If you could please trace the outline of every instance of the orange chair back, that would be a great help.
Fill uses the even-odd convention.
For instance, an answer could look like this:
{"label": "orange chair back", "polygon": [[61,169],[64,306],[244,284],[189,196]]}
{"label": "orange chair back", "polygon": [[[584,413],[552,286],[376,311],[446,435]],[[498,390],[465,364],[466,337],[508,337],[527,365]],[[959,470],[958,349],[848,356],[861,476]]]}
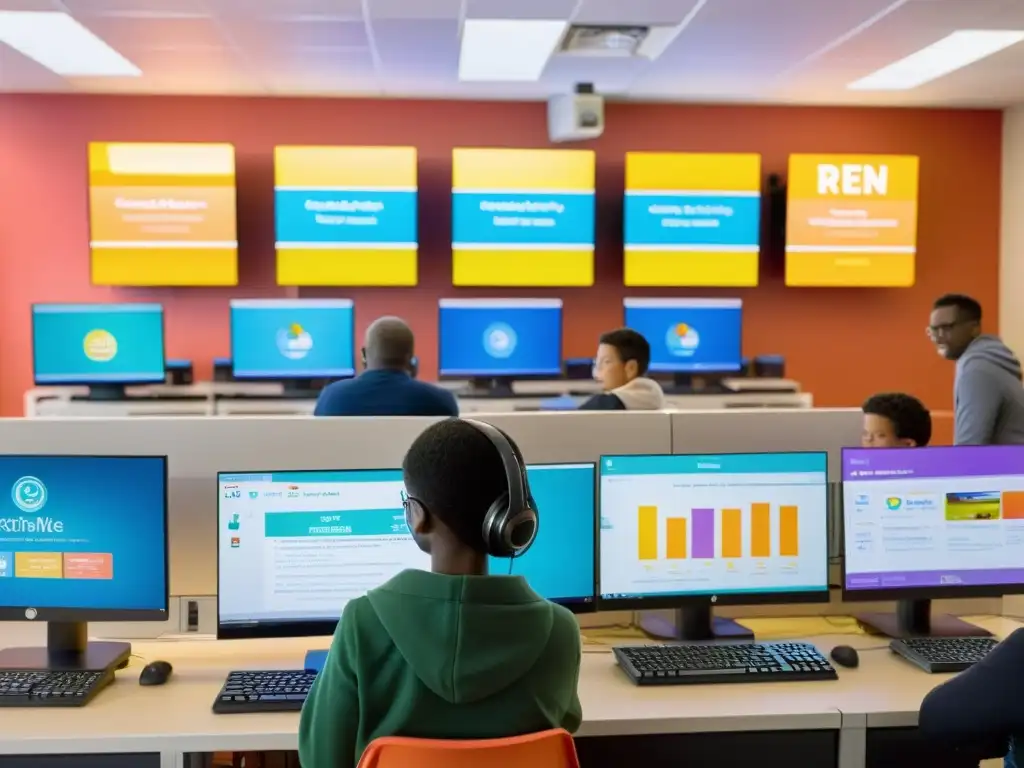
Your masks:
{"label": "orange chair back", "polygon": [[369,745],[360,760],[358,768],[580,768],[571,734],[561,729],[554,729],[534,734],[491,740],[437,740],[396,737],[379,738]]}

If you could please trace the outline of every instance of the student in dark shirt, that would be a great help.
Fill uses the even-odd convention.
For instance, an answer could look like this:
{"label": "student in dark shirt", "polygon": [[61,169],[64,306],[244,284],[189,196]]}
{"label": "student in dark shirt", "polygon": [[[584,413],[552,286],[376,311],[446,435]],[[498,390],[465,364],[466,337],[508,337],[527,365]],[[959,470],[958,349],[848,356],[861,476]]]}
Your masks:
{"label": "student in dark shirt", "polygon": [[920,447],[927,446],[930,441],[932,432],[932,423],[930,413],[920,400],[910,395],[902,393],[882,393],[870,397],[863,405],[862,448]]}
{"label": "student in dark shirt", "polygon": [[414,334],[404,321],[396,317],[381,317],[368,327],[362,352],[365,371],[356,378],[332,383],[322,391],[315,409],[315,416],[458,416],[458,405],[456,399],[450,392],[433,385],[415,380],[411,375],[414,369]]}
{"label": "student in dark shirt", "polygon": [[658,382],[645,376],[650,362],[651,352],[650,345],[643,335],[631,328],[622,328],[605,333],[600,337],[598,350],[594,365],[594,378],[603,385],[604,392],[590,398],[580,406],[580,410],[661,410],[664,406],[664,394]]}
{"label": "student in dark shirt", "polygon": [[1024,698],[1021,694],[1021,682],[1024,678],[1024,629],[1019,629],[1001,643],[981,661],[933,690],[924,698],[919,717],[919,726],[923,737],[938,745],[951,749],[971,763],[1004,756],[1006,768],[1024,767]]}

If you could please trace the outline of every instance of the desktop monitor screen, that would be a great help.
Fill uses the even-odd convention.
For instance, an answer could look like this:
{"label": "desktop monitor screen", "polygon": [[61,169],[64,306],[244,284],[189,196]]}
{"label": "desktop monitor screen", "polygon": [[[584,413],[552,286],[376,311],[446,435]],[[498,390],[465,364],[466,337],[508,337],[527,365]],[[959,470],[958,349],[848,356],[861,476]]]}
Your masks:
{"label": "desktop monitor screen", "polygon": [[353,301],[345,299],[309,299],[305,300],[235,300],[230,303],[231,323],[231,348],[234,377],[242,379],[338,378],[355,375]]}
{"label": "desktop monitor screen", "polygon": [[692,299],[626,298],[624,302],[625,325],[641,333],[651,345],[650,371],[656,373],[716,373],[735,372],[741,370],[742,303],[740,299]]}
{"label": "desktop monitor screen", "polygon": [[602,456],[599,477],[599,596],[601,608],[671,608],[693,601],[732,604],[787,602],[821,602],[828,601],[827,456],[826,452],[749,454]]}
{"label": "desktop monitor screen", "polygon": [[[430,558],[418,549],[408,532],[401,500],[403,485],[401,469],[376,470],[304,471],[228,473],[219,474],[219,633],[220,637],[297,636],[331,634],[346,603],[383,583],[404,569],[430,569]],[[512,573],[522,575],[538,594],[577,610],[594,610],[594,464],[589,464],[529,465],[528,475],[541,518],[537,539],[525,555],[511,562]],[[491,573],[508,574],[509,559],[492,559]]]}
{"label": "desktop monitor screen", "polygon": [[439,304],[439,319],[440,375],[446,377],[556,377],[562,374],[562,301],[557,299],[442,299]]}
{"label": "desktop monitor screen", "polygon": [[34,381],[39,385],[133,384],[160,383],[165,380],[163,308],[157,304],[35,304],[32,308],[32,329]]}
{"label": "desktop monitor screen", "polygon": [[958,446],[903,449],[875,449],[843,448],[842,459],[844,539],[844,597],[848,599],[920,599],[993,595],[1024,592],[1024,446]]}
{"label": "desktop monitor screen", "polygon": [[1,455],[0,464],[0,538],[0,620],[26,619],[31,611],[41,621],[166,620],[168,605],[167,507],[166,457],[37,456]]}

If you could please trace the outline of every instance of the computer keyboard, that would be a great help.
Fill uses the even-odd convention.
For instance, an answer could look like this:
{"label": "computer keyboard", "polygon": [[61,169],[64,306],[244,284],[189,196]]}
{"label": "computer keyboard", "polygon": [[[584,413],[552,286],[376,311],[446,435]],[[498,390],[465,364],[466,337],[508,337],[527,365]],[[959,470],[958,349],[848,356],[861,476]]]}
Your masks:
{"label": "computer keyboard", "polygon": [[222,714],[292,711],[300,711],[317,674],[303,670],[288,670],[284,671],[231,671],[213,706],[214,713]]}
{"label": "computer keyboard", "polygon": [[982,659],[997,645],[998,641],[990,637],[968,637],[958,638],[924,637],[922,638],[896,639],[891,641],[889,648],[928,673],[956,672],[963,671]]}
{"label": "computer keyboard", "polygon": [[87,703],[114,679],[114,671],[27,671],[0,671],[0,707],[80,707]]}
{"label": "computer keyboard", "polygon": [[765,643],[704,643],[615,647],[614,654],[620,666],[633,682],[639,685],[688,684],[743,682],[837,680],[837,673],[819,650],[810,644],[789,642],[769,642]]}

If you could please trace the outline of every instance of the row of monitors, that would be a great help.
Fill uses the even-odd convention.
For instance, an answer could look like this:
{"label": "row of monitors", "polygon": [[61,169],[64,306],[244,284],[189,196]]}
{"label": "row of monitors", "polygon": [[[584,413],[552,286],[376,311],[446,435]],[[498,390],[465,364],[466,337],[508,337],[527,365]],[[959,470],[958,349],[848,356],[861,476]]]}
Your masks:
{"label": "row of monitors", "polygon": [[[690,605],[825,602],[829,600],[827,456],[825,452],[706,455],[626,455],[601,457],[599,463],[529,465],[527,473],[541,521],[534,546],[510,564],[541,596],[575,610],[670,608]],[[329,635],[345,604],[407,568],[428,569],[429,561],[409,535],[403,510],[401,470],[374,470],[237,472],[218,474],[218,597],[220,637]],[[986,446],[907,449],[844,449],[842,459],[844,536],[844,598],[856,600],[984,596],[1024,592],[1024,446]],[[0,517],[0,620],[22,618],[31,606],[43,620],[88,621],[164,618],[168,602],[166,461],[165,457],[1,456],[0,486],[11,488]],[[494,574],[509,572],[508,560],[491,563]]]}
{"label": "row of monitors", "polygon": [[[89,145],[91,258],[94,283],[122,285],[236,285],[238,277],[234,147],[228,144],[95,143]],[[416,285],[418,281],[418,151],[413,147],[281,146],[274,148],[277,283],[297,286]],[[455,148],[452,153],[452,278],[454,286],[589,286],[594,284],[596,153],[586,149]],[[624,283],[628,286],[757,286],[762,182],[760,155],[752,153],[629,152],[625,154]],[[786,284],[800,286],[913,285],[916,242],[918,167],[916,156],[802,155],[790,156],[786,236]]]}
{"label": "row of monitors", "polygon": [[[161,382],[165,379],[164,314],[160,304],[35,304],[32,311],[34,377],[36,385],[133,384]],[[345,299],[304,299],[296,300],[235,300],[230,302],[231,356],[235,378],[261,380],[350,377],[355,373],[356,350],[353,301]],[[559,377],[562,371],[562,302],[556,299],[443,299],[439,305],[439,367],[441,377]],[[624,323],[645,335],[652,347],[651,371],[667,373],[734,372],[741,369],[742,303],[737,299],[642,299],[624,300]]]}

